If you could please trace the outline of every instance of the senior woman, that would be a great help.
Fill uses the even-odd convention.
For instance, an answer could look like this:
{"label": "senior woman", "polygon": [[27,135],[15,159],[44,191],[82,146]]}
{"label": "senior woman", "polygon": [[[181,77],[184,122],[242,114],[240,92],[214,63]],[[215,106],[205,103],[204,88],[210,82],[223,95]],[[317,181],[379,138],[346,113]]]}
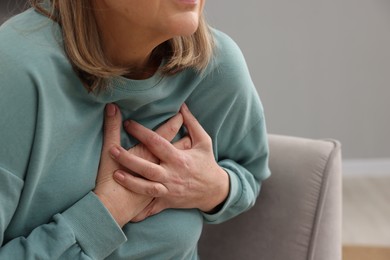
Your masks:
{"label": "senior woman", "polygon": [[228,36],[207,26],[202,14],[205,0],[106,0],[44,1],[32,0],[30,9],[12,18],[0,27],[0,122],[0,259],[198,259],[197,244],[204,223],[220,223],[240,214],[253,205],[259,192],[261,182],[269,176],[268,163],[268,148],[263,110],[240,50]]}

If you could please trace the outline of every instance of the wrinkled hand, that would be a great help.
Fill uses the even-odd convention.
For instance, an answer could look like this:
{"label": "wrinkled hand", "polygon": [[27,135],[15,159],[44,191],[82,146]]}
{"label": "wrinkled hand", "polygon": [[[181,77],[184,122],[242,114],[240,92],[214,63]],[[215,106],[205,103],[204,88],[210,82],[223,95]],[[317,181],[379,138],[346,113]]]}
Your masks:
{"label": "wrinkled hand", "polygon": [[[145,208],[153,199],[153,197],[143,194],[136,193],[130,190],[125,188],[114,181],[113,174],[118,169],[124,168],[110,156],[109,150],[112,146],[116,146],[120,145],[120,131],[122,123],[121,114],[118,107],[113,104],[107,104],[104,123],[104,137],[98,174],[94,191],[95,193],[110,212],[121,227],[130,221],[135,216],[145,209]],[[177,114],[156,130],[156,133],[170,142],[176,136],[183,123],[183,118],[181,114]],[[159,163],[158,158],[148,151],[142,143],[128,150],[127,153],[131,154],[152,162]],[[192,145],[189,138],[184,138],[175,143],[175,146],[183,149]]]}
{"label": "wrinkled hand", "polygon": [[127,123],[125,127],[129,134],[137,138],[154,157],[158,158],[159,162],[147,160],[128,152],[120,146],[115,145],[110,151],[114,159],[129,171],[136,173],[142,177],[129,174],[122,170],[118,170],[115,174],[115,179],[124,187],[139,194],[152,196],[156,198],[131,221],[141,221],[147,217],[158,213],[167,208],[197,208],[205,212],[209,212],[224,201],[227,197],[229,192],[229,178],[226,172],[219,166],[215,160],[212,148],[212,140],[188,109],[184,104],[180,110],[191,141],[191,147],[177,147],[156,133],[133,121]]}
{"label": "wrinkled hand", "polygon": [[[169,120],[164,124],[158,128],[155,132],[157,134],[161,137],[170,142],[173,140],[178,133],[180,129],[183,124],[183,118],[181,114],[182,113],[178,113]],[[159,159],[150,152],[144,144],[141,143],[129,149],[127,152],[134,155],[154,163],[159,163]],[[188,137],[184,137],[172,145],[179,149],[187,149],[191,147],[191,139]],[[127,129],[129,121],[124,122]]]}

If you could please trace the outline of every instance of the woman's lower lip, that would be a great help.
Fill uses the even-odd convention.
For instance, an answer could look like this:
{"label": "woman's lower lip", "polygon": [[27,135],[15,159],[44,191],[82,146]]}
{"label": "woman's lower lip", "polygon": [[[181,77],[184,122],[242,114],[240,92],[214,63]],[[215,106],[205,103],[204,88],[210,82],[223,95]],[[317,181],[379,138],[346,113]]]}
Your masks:
{"label": "woman's lower lip", "polygon": [[197,4],[198,2],[198,0],[177,0],[180,2],[186,4]]}

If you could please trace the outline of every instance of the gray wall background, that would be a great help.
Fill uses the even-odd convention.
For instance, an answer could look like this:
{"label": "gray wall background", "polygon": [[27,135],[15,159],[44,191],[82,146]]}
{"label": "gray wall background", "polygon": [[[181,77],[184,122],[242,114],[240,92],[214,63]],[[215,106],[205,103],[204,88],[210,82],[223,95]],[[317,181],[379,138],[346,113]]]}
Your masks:
{"label": "gray wall background", "polygon": [[252,76],[265,108],[269,132],[313,138],[335,138],[343,142],[343,158],[390,158],[390,0],[247,0],[243,1],[231,0],[208,0],[206,6],[206,16],[213,26],[229,34],[240,46],[246,58]]}
{"label": "gray wall background", "polygon": [[[207,0],[206,14],[210,23],[215,27],[227,33],[238,43],[246,57],[251,74],[265,107],[269,132],[313,138],[335,138],[343,142],[343,158],[390,158],[390,14],[390,0],[384,0]],[[0,0],[0,23],[8,13],[23,7],[24,0]]]}

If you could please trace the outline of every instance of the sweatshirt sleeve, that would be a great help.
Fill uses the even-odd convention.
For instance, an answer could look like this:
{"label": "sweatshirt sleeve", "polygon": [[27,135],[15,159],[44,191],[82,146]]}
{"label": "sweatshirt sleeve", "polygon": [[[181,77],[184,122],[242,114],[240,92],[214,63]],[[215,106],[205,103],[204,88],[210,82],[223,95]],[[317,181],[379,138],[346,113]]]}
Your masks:
{"label": "sweatshirt sleeve", "polygon": [[52,221],[46,224],[36,227],[31,233],[26,236],[17,237],[4,243],[4,231],[13,214],[12,210],[17,205],[18,197],[17,191],[21,186],[21,181],[1,169],[0,180],[0,212],[2,212],[0,219],[0,229],[2,232],[0,235],[0,241],[2,245],[0,248],[0,259],[86,259],[103,259],[113,252],[120,245],[126,241],[126,237],[96,196],[91,192],[64,212],[54,215]]}
{"label": "sweatshirt sleeve", "polygon": [[125,235],[107,210],[92,191],[81,196],[79,200],[62,212],[55,213],[48,222],[20,235],[21,231],[15,232],[14,218],[23,215],[23,208],[19,207],[22,196],[26,192],[25,187],[26,174],[31,157],[30,155],[34,141],[36,114],[39,98],[30,75],[22,70],[22,57],[18,57],[18,53],[5,53],[4,48],[0,48],[0,109],[0,120],[1,124],[0,131],[0,259],[102,259],[106,257],[126,241]]}
{"label": "sweatshirt sleeve", "polygon": [[231,156],[220,160],[218,164],[228,173],[230,182],[230,191],[228,197],[219,211],[213,214],[209,214],[203,213],[204,217],[206,223],[213,224],[221,223],[234,217],[251,208],[255,203],[256,199],[259,194],[262,181],[269,177],[270,173],[268,166],[268,150],[267,137],[264,125],[264,117],[238,142],[230,146]]}
{"label": "sweatshirt sleeve", "polygon": [[[255,87],[252,81],[242,52],[231,38],[220,32],[214,31],[217,45],[216,56],[212,69],[205,79],[205,88],[203,92],[207,91],[208,98],[197,96],[197,100],[206,99],[208,110],[208,116],[200,116],[205,125],[213,125],[207,130],[213,139],[214,150],[218,164],[228,173],[230,182],[230,191],[228,197],[217,213],[210,214],[202,213],[206,223],[219,223],[231,219],[252,207],[256,201],[262,183],[270,174],[268,163],[269,152],[266,126],[263,108]],[[200,109],[199,115],[203,114]]]}

